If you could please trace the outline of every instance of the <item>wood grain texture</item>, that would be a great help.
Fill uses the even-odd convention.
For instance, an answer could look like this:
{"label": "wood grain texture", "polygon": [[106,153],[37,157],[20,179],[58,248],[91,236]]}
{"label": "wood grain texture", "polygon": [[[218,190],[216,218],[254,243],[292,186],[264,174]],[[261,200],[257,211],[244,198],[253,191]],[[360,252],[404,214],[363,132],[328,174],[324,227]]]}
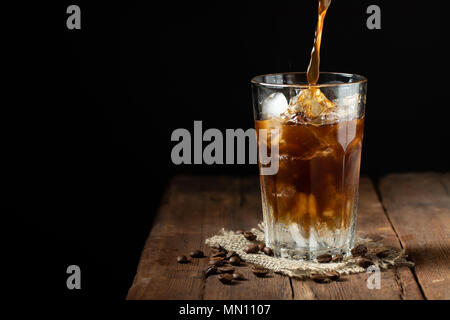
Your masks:
{"label": "wood grain texture", "polygon": [[407,253],[416,265],[414,269],[419,283],[427,299],[450,299],[450,214],[449,175],[436,173],[409,173],[407,174],[392,174],[385,177],[380,181],[380,191],[383,204],[394,228],[401,242]]}
{"label": "wood grain texture", "polygon": [[201,230],[192,222],[192,217],[201,217],[204,213],[203,200],[201,204],[190,190],[200,187],[197,181],[191,181],[194,185],[192,189],[174,181],[169,185],[149,236],[142,253],[134,282],[128,293],[128,299],[202,299],[203,287],[202,275],[199,269],[198,261],[183,265],[177,264],[175,259],[177,255],[186,254],[193,248],[202,248]]}
{"label": "wood grain texture", "polygon": [[[342,277],[341,281],[328,284],[318,284],[309,280],[305,281],[293,281],[293,286],[295,295],[295,299],[355,299],[360,300],[364,299],[381,300],[387,299],[391,300],[408,299],[424,299],[410,269],[406,267],[401,267],[383,271],[381,275],[380,289],[369,289],[367,286],[367,280],[371,274],[364,273],[346,276]],[[359,206],[357,216],[357,235],[365,237],[373,235],[382,236],[385,244],[393,247],[400,248],[400,243],[387,218],[379,201],[372,183],[367,177],[362,177],[360,183],[360,189]]]}
{"label": "wood grain texture", "polygon": [[[222,228],[247,229],[256,226],[260,218],[260,202],[257,178],[203,177],[195,178],[187,176],[174,177],[171,183],[143,251],[134,282],[128,293],[127,299],[248,299],[249,295],[255,299],[290,299],[292,295],[289,279],[276,274],[264,280],[264,287],[258,282],[263,280],[238,282],[231,286],[224,286],[214,277],[203,279],[203,271],[208,265],[208,259],[191,259],[192,263],[180,265],[176,263],[176,256],[182,254],[187,255],[193,249],[201,249],[207,254],[210,250],[204,245],[204,240],[214,234]],[[248,268],[242,268],[242,272],[249,280],[253,277]]]}
{"label": "wood grain texture", "polygon": [[450,196],[450,172],[445,173],[442,177],[442,182],[448,195]]}
{"label": "wood grain texture", "polygon": [[366,284],[367,274],[345,276],[342,281],[329,284],[318,284],[309,280],[304,281],[294,280],[275,274],[265,279],[255,278],[247,265],[238,269],[249,279],[230,286],[224,286],[214,277],[204,279],[203,270],[207,267],[208,259],[191,259],[190,263],[181,265],[176,263],[176,256],[182,254],[186,255],[195,248],[210,253],[203,241],[222,228],[246,230],[256,226],[262,217],[258,177],[196,176],[179,176],[172,179],[158,212],[153,226],[142,253],[134,282],[129,291],[127,299],[397,299],[449,298],[448,222],[449,175],[430,174],[425,176],[393,175],[380,181],[385,210],[379,200],[373,185],[368,178],[361,178],[359,209],[357,221],[357,231],[359,236],[381,235],[385,244],[397,247],[405,247],[416,263],[416,275],[407,267],[395,268],[382,273],[381,289],[368,289]]}
{"label": "wood grain texture", "polygon": [[[217,215],[209,226],[211,232],[208,236],[214,235],[221,227],[233,230],[248,230],[256,226],[260,222],[262,217],[261,208],[261,201],[259,187],[259,182],[257,177],[248,177],[246,178],[228,178],[223,181],[225,184],[234,185],[234,192],[227,195],[233,203],[224,214]],[[227,300],[238,299],[292,299],[292,291],[289,278],[277,274],[273,274],[266,278],[262,279],[258,278],[250,271],[250,266],[237,268],[249,280],[236,282],[231,286],[224,286],[214,277],[207,278],[204,290],[204,299],[223,299]],[[221,202],[214,205],[222,207]],[[222,191],[219,190],[216,196],[220,195]]]}

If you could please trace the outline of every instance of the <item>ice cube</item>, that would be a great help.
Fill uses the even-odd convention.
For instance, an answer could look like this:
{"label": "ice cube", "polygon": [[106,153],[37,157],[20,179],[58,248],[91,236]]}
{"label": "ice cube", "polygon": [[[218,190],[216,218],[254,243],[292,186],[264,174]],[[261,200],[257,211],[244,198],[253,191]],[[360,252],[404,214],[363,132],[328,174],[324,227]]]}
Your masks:
{"label": "ice cube", "polygon": [[304,217],[304,216],[308,214],[308,196],[306,193],[299,192],[296,196],[294,210],[300,222]]}
{"label": "ice cube", "polygon": [[[273,118],[271,119],[270,119],[258,121],[256,126],[257,132],[258,142],[261,143],[261,147],[267,148],[267,145],[275,145],[279,143],[280,137],[280,132],[277,133],[277,131],[273,131],[271,130],[276,129],[280,130],[281,128],[281,123],[279,119]],[[266,131],[264,137],[260,136],[264,133],[259,129],[265,129]]]}
{"label": "ice cube", "polygon": [[334,216],[334,210],[332,209],[328,209],[324,210],[322,214],[324,214],[322,215],[329,218]]}
{"label": "ice cube", "polygon": [[310,217],[314,222],[317,218],[317,203],[316,199],[312,193],[310,195],[309,193],[308,206],[308,212],[310,216]]}
{"label": "ice cube", "polygon": [[341,120],[350,120],[358,117],[359,106],[361,103],[361,95],[358,93],[349,95],[333,100],[334,103],[337,107],[335,111],[337,117]]}
{"label": "ice cube", "polygon": [[276,188],[277,186],[277,196],[280,198],[285,198],[290,201],[292,201],[292,197],[294,197],[296,193],[296,189],[293,185],[285,183],[279,182],[278,182]]}
{"label": "ice cube", "polygon": [[331,101],[323,94],[319,88],[309,88],[307,89],[301,90],[299,94],[290,101],[289,112],[293,114],[296,113],[304,113],[308,118],[313,119],[325,114],[331,111],[336,105]]}
{"label": "ice cube", "polygon": [[299,94],[291,99],[287,112],[283,116],[287,118],[296,122],[306,122],[323,118],[334,110],[335,104],[328,99],[322,92],[319,88],[310,88],[301,90]]}
{"label": "ice cube", "polygon": [[306,246],[307,244],[305,240],[305,236],[302,231],[296,223],[291,223],[288,228],[291,236],[297,246],[301,248]]}
{"label": "ice cube", "polygon": [[288,107],[288,103],[286,97],[281,93],[276,92],[278,93],[273,93],[271,94],[263,101],[262,106],[262,110],[261,112],[263,117],[266,119],[274,117],[280,117],[280,115],[286,111]]}

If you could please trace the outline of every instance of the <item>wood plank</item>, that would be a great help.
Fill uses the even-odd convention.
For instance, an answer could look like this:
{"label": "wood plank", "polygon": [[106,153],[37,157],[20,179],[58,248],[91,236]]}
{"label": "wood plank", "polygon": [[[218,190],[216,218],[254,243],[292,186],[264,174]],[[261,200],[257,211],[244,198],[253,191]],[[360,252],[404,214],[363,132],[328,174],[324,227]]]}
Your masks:
{"label": "wood plank", "polygon": [[[381,273],[381,289],[368,289],[366,281],[370,274],[356,274],[343,277],[343,281],[336,282],[329,284],[318,284],[309,280],[303,281],[299,281],[293,280],[294,298],[299,299],[396,299],[422,299],[423,297],[410,269],[406,267],[400,267],[388,270]],[[383,243],[400,249],[400,243],[387,218],[379,201],[372,183],[367,177],[361,177],[360,188],[359,205],[357,217],[357,235],[362,236],[369,236],[375,234],[383,237]]]}
{"label": "wood plank", "polygon": [[[213,277],[208,278],[205,285],[204,299],[223,299],[227,300],[238,299],[292,299],[292,290],[289,278],[276,274],[274,274],[267,278],[260,279],[253,275],[249,267],[240,267],[239,270],[249,280],[237,282],[232,286],[224,286],[218,280]],[[237,192],[230,196],[234,197],[235,204],[231,210],[215,219],[213,225],[208,226],[211,231],[212,235],[222,227],[233,230],[248,230],[257,226],[262,219],[261,204],[261,200],[259,188],[259,182],[257,177],[248,177],[244,178],[230,180],[237,186]]]}
{"label": "wood plank", "polygon": [[[218,231],[222,227],[234,229],[247,229],[256,225],[260,218],[260,202],[257,178],[215,177],[197,177],[181,176],[173,179],[167,192],[143,251],[134,282],[128,293],[127,299],[246,299],[250,297],[256,299],[290,299],[292,295],[289,279],[278,275],[266,280],[264,287],[255,281],[245,281],[233,286],[225,286],[213,277],[204,280],[202,274],[207,265],[207,259],[193,259],[192,263],[180,265],[175,262],[175,257],[180,254],[187,254],[190,250],[199,248],[206,252],[210,251],[205,247],[204,240]],[[251,277],[246,269],[247,276]]]}
{"label": "wood plank", "polygon": [[449,175],[436,173],[409,173],[407,174],[392,174],[385,177],[380,181],[380,191],[383,203],[394,228],[397,233],[406,252],[416,264],[414,269],[419,283],[427,299],[450,299],[450,214]]}
{"label": "wood plank", "polygon": [[[244,266],[240,271],[248,277],[249,281],[240,282],[232,286],[224,286],[213,277],[204,280],[201,273],[207,265],[207,259],[194,259],[192,263],[185,265],[180,265],[175,262],[175,257],[180,254],[187,254],[191,249],[199,248],[208,253],[203,241],[223,227],[231,229],[247,229],[256,226],[262,217],[258,178],[214,177],[199,177],[181,176],[173,179],[169,186],[142,254],[135,280],[126,299],[289,299],[293,298],[298,299],[422,299],[419,288],[410,270],[405,267],[382,272],[381,289],[368,290],[365,280],[369,275],[363,274],[347,276],[344,281],[323,285],[308,281],[296,281],[276,274],[267,279],[258,279]],[[399,248],[399,242],[386,217],[371,183],[367,178],[362,178],[357,230],[360,235],[374,233],[384,236],[384,242]]]}
{"label": "wood plank", "polygon": [[[128,293],[127,299],[201,299],[203,292],[202,276],[199,270],[197,260],[190,264],[182,265],[177,264],[175,260],[177,255],[186,253],[193,248],[201,248],[201,237],[198,233],[198,228],[192,221],[189,214],[194,213],[194,217],[204,214],[204,206],[188,191],[191,189],[183,190],[187,186],[175,180],[168,184],[168,188],[157,215],[152,229],[144,247],[133,284]],[[189,187],[201,191],[202,186],[198,184]]]}
{"label": "wood plank", "polygon": [[448,195],[450,196],[450,172],[448,172],[444,174],[442,178],[442,182],[445,188]]}

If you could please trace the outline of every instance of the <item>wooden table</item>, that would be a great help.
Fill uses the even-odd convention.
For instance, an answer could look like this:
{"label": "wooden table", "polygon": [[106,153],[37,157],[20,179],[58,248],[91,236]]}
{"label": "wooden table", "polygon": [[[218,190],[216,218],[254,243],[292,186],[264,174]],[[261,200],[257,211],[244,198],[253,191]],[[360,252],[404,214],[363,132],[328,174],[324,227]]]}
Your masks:
{"label": "wooden table", "polygon": [[361,177],[359,209],[357,220],[357,232],[360,236],[376,234],[382,236],[385,244],[405,249],[410,258],[416,265],[414,269],[400,266],[381,273],[381,289],[368,289],[365,281],[370,275],[363,273],[344,277],[344,281],[327,284],[319,284],[309,280],[295,280],[276,274],[269,278],[261,279],[255,277],[247,267],[242,267],[242,272],[249,280],[230,286],[222,285],[215,277],[203,278],[202,272],[207,265],[208,259],[194,259],[190,264],[176,264],[176,256],[182,254],[187,255],[192,249],[210,250],[204,243],[206,238],[213,235],[222,227],[233,230],[254,228],[262,218],[258,177],[201,176],[177,176],[171,180],[142,253],[135,278],[126,299],[450,299],[450,173],[409,173],[405,174],[391,174],[381,179],[377,189],[367,177]]}

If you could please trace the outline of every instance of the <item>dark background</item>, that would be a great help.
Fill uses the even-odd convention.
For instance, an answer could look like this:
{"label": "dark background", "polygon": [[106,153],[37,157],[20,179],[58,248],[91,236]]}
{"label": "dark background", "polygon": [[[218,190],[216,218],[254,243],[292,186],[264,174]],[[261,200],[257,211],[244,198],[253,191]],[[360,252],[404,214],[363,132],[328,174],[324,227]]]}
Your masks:
{"label": "dark background", "polygon": [[[33,284],[29,290],[37,289],[36,298],[99,298],[123,300],[133,279],[140,253],[168,178],[177,173],[212,174],[257,174],[257,167],[248,165],[221,166],[194,165],[174,166],[170,159],[171,143],[170,136],[175,127],[193,130],[193,120],[203,120],[203,128],[251,128],[253,124],[249,80],[257,74],[290,71],[306,71],[316,23],[317,1],[193,1],[156,3],[152,1],[77,1],[41,4],[21,2],[4,10],[3,45],[7,84],[4,90],[8,99],[2,107],[2,206],[4,231],[11,231],[10,222],[15,228],[7,243],[15,255],[6,263],[21,274],[13,280]],[[449,169],[447,117],[448,98],[444,88],[446,63],[441,2],[334,0],[325,21],[320,70],[362,74],[369,78],[365,134],[361,170],[376,180],[385,173],[401,171],[445,171]],[[80,265],[82,272],[82,290],[66,290],[66,267],[72,264]],[[381,6],[382,30],[366,29],[366,9],[371,3]],[[66,9],[71,3],[81,6],[81,30],[68,30]]]}

